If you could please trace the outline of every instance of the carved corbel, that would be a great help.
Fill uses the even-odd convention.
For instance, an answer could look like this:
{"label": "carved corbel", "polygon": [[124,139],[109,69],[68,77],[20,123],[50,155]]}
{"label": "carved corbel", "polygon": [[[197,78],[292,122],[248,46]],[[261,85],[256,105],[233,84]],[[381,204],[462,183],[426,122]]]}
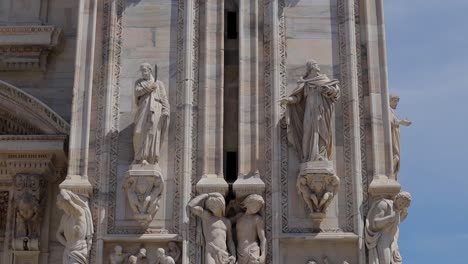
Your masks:
{"label": "carved corbel", "polygon": [[134,219],[138,221],[144,227],[148,226],[159,209],[159,202],[165,185],[163,175],[158,166],[150,166],[155,168],[149,170],[148,165],[143,167],[137,165],[128,171],[124,181],[123,189],[124,189],[127,195],[128,202],[134,214]]}

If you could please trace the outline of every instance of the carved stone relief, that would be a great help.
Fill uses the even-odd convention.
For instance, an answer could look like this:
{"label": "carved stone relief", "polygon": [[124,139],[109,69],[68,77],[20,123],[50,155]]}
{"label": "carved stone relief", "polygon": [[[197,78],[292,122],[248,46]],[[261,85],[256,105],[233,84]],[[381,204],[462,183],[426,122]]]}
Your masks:
{"label": "carved stone relief", "polygon": [[337,192],[340,180],[335,174],[331,158],[333,143],[332,118],[334,114],[334,105],[340,96],[339,80],[329,80],[326,75],[321,73],[317,62],[312,60],[307,62],[305,75],[299,79],[297,88],[288,96],[280,100],[282,105],[286,105],[285,123],[287,128],[287,135],[289,143],[295,150],[301,162],[300,169],[296,184],[298,193],[303,199],[310,211],[314,229],[319,230],[320,224],[326,215],[326,210]]}
{"label": "carved stone relief", "polygon": [[61,189],[57,197],[57,207],[64,211],[61,221],[56,234],[57,239],[65,248],[63,255],[63,264],[87,264],[89,260],[89,256],[92,243],[92,238],[94,231],[91,213],[87,202],[71,191],[66,189]]}
{"label": "carved stone relief", "polygon": [[44,196],[45,190],[45,180],[41,179],[41,175],[27,174],[17,174],[14,179],[14,203],[15,207],[14,236],[12,245],[15,250],[39,250],[39,242],[41,230],[41,224],[46,200]]}
{"label": "carved stone relief", "polygon": [[118,264],[143,263],[146,259],[146,249],[142,247],[137,252],[131,253],[123,253],[123,249],[121,245],[116,245],[114,248],[114,252],[112,252],[109,256],[109,263],[112,264]]}
{"label": "carved stone relief", "polygon": [[374,263],[385,264],[402,263],[402,259],[398,247],[399,225],[408,216],[408,208],[410,205],[412,199],[410,193],[406,192],[399,192],[393,200],[384,198],[379,198],[372,204],[367,216],[365,228],[365,238],[366,246],[369,252],[368,261],[369,264],[376,264]]}
{"label": "carved stone relief", "polygon": [[390,116],[392,139],[392,147],[393,163],[393,167],[394,179],[398,180],[398,176],[400,169],[400,125],[409,126],[413,123],[411,121],[404,119],[399,119],[396,114],[395,111],[397,107],[398,103],[400,99],[399,96],[394,95],[390,95]]}
{"label": "carved stone relief", "polygon": [[[159,201],[164,188],[164,182],[162,174],[160,171],[159,166],[155,165],[148,165],[144,166],[138,165],[133,165],[131,170],[127,174],[125,178],[123,187],[126,192],[129,204],[133,212],[135,219],[143,226],[147,226],[152,220],[159,209]],[[155,168],[153,170],[149,170],[150,166]]]}
{"label": "carved stone relief", "polygon": [[198,217],[200,221],[197,224],[197,243],[204,246],[205,249],[204,264],[232,264],[236,263],[236,251],[233,239],[231,225],[231,221],[225,217],[225,200],[222,194],[218,193],[211,193],[207,194],[202,194],[195,197],[188,203],[187,208],[190,212]]}
{"label": "carved stone relief", "polygon": [[167,255],[166,254],[165,250],[162,248],[158,248],[156,254],[156,263],[163,264],[175,264],[175,261],[171,256]]}

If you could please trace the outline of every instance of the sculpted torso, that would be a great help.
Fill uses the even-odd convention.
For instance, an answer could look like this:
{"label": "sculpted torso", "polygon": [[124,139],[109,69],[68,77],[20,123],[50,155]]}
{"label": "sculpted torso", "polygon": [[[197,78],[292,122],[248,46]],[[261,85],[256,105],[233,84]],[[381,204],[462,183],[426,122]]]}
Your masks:
{"label": "sculpted torso", "polygon": [[227,248],[226,244],[227,234],[227,229],[230,224],[228,219],[216,217],[207,212],[204,212],[203,219],[203,232],[207,243],[212,243],[224,250],[228,249]]}
{"label": "sculpted torso", "polygon": [[245,214],[237,220],[237,226],[243,228],[237,228],[237,235],[238,245],[239,249],[245,248],[253,244],[257,244],[258,235],[257,232],[257,224],[262,221],[261,217],[257,215],[251,215]]}
{"label": "sculpted torso", "polygon": [[59,229],[60,233],[64,236],[66,248],[72,248],[79,242],[85,240],[86,224],[83,216],[78,219],[67,215],[63,215]]}

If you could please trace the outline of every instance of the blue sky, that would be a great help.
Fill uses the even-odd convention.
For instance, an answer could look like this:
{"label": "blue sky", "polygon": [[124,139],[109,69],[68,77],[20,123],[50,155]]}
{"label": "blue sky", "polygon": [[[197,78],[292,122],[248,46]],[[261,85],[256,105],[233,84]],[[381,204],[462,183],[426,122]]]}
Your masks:
{"label": "blue sky", "polygon": [[468,240],[468,7],[468,0],[385,0],[385,7],[389,77],[389,85],[392,92],[400,95],[401,99],[397,112],[400,118],[406,117],[414,122],[410,128],[402,127],[402,157],[400,179],[403,188],[413,194],[413,200],[409,216],[405,222],[401,224],[400,243],[401,253],[406,264],[435,263],[468,264]]}

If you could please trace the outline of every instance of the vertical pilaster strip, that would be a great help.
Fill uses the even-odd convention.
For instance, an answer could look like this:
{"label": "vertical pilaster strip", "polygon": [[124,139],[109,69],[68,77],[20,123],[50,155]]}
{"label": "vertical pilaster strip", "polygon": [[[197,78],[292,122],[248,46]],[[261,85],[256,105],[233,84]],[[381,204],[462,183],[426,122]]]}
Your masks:
{"label": "vertical pilaster strip", "polygon": [[281,30],[281,23],[284,23],[283,10],[284,4],[284,0],[264,0],[264,83],[265,123],[266,132],[265,133],[265,175],[262,175],[266,185],[265,192],[265,201],[266,199],[265,212],[266,234],[268,242],[268,246],[267,263],[280,263],[280,248],[278,236],[281,234],[281,216],[278,212],[274,213],[273,208],[277,209],[281,207],[280,176],[283,170],[281,160],[281,130],[279,126],[282,112],[284,111],[278,102],[280,98],[284,95],[283,77],[281,68],[284,67],[285,53],[281,52],[281,45],[285,44]]}
{"label": "vertical pilaster strip", "polygon": [[239,174],[246,175],[253,175],[258,170],[259,148],[259,130],[258,132],[259,120],[259,63],[258,58],[259,54],[258,39],[259,35],[258,22],[259,17],[258,10],[258,0],[253,1],[249,0],[240,0],[239,3]]}
{"label": "vertical pilaster strip", "polygon": [[384,195],[391,196],[399,192],[400,186],[393,178],[393,162],[391,152],[391,138],[389,118],[389,100],[386,51],[384,23],[383,4],[383,0],[364,0],[365,20],[365,38],[366,38],[368,78],[369,86],[369,105],[371,132],[372,168],[373,178],[369,188],[369,192],[374,195]]}
{"label": "vertical pilaster strip", "polygon": [[352,203],[351,212],[347,212],[347,225],[351,225],[346,228],[352,230],[359,236],[358,245],[358,253],[359,263],[365,263],[365,251],[363,239],[364,221],[361,205],[363,200],[362,177],[361,142],[359,84],[357,48],[358,43],[356,37],[355,5],[354,0],[340,0],[338,8],[339,16],[340,53],[341,77],[341,83],[343,94],[342,101],[343,99],[344,131],[344,144],[350,146],[350,152],[345,161],[346,183],[351,185],[352,192],[345,192],[350,195],[346,196],[347,203]]}
{"label": "vertical pilaster strip", "polygon": [[73,95],[71,125],[69,149],[69,160],[68,173],[65,181],[59,187],[69,189],[83,196],[89,196],[92,188],[89,182],[87,173],[88,169],[89,145],[90,130],[91,108],[94,66],[94,53],[96,28],[97,0],[80,0],[78,16],[77,41]]}

